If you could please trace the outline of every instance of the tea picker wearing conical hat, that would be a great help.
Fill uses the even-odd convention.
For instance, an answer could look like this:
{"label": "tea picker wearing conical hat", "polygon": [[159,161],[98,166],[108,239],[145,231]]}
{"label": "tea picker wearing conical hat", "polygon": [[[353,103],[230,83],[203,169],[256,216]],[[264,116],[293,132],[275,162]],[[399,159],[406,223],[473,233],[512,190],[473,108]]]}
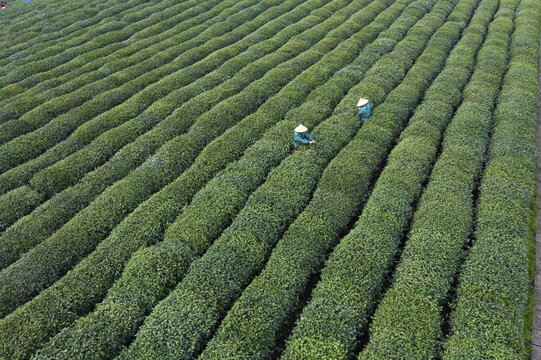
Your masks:
{"label": "tea picker wearing conical hat", "polygon": [[307,144],[315,144],[316,142],[307,130],[308,130],[304,125],[300,124],[294,129],[294,137],[293,142],[291,146],[291,153],[293,154],[300,145]]}
{"label": "tea picker wearing conical hat", "polygon": [[360,98],[357,104],[356,109],[357,115],[360,116],[362,123],[364,124],[372,114],[372,107],[370,104],[368,99]]}

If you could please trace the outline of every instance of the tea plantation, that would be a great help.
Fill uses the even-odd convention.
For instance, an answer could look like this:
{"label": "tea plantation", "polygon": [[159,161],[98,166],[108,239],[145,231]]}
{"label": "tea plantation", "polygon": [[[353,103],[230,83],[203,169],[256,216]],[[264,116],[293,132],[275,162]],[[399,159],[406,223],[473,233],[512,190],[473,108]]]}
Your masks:
{"label": "tea plantation", "polygon": [[[10,0],[0,17],[0,359],[114,359],[121,360],[216,359],[501,360],[530,360],[535,268],[535,211],[541,0],[70,0],[54,2]],[[289,151],[297,125],[304,124],[317,142]],[[361,97],[369,100],[373,113],[365,123],[354,108]]]}

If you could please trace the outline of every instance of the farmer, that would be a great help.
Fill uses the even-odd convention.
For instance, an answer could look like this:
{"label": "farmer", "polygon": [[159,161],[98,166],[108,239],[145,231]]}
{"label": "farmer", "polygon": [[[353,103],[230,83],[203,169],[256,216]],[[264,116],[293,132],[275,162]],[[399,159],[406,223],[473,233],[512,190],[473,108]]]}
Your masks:
{"label": "farmer", "polygon": [[357,104],[356,109],[357,115],[360,117],[363,124],[368,120],[372,113],[372,107],[369,102],[369,100],[362,98],[360,98]]}
{"label": "farmer", "polygon": [[294,137],[293,142],[291,146],[291,154],[293,154],[301,144],[315,144],[316,142],[313,138],[307,131],[308,130],[304,125],[300,124],[294,129]]}
{"label": "farmer", "polygon": [[5,2],[3,1],[1,2],[0,3],[0,9],[6,9],[8,6],[9,5]]}

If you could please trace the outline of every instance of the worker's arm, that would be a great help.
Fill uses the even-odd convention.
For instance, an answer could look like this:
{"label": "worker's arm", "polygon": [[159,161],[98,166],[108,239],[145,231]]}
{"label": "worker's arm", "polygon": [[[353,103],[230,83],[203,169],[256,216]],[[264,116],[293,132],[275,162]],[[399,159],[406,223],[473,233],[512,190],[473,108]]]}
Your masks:
{"label": "worker's arm", "polygon": [[366,103],[367,110],[367,114],[368,112],[367,118],[371,116],[372,114],[372,107],[369,103],[367,105]]}
{"label": "worker's arm", "polygon": [[314,140],[310,133],[306,132],[303,133],[306,139],[308,139],[308,141],[310,141]]}
{"label": "worker's arm", "polygon": [[309,144],[310,142],[310,140],[306,138],[305,134],[307,134],[307,132],[306,132],[302,134],[295,132],[294,137],[294,141],[298,142],[296,143]]}

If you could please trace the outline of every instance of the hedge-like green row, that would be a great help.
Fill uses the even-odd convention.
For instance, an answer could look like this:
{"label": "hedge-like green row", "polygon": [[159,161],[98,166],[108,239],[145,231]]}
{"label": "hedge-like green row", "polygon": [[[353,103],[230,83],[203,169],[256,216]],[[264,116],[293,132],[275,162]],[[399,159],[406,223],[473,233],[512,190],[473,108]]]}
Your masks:
{"label": "hedge-like green row", "polygon": [[[206,214],[200,218],[213,227],[215,236],[208,234],[207,246],[196,247],[199,256],[219,234],[243,204],[248,196],[265,178],[268,172],[288,155],[288,146],[291,139],[291,130],[301,117],[306,125],[312,127],[332,112],[332,104],[327,110],[323,107],[316,114],[311,107],[329,101],[337,103],[347,90],[333,86],[321,102],[305,102],[306,107],[300,111],[290,110],[286,115],[286,120],[279,122],[249,149],[237,163],[231,164],[204,187],[186,209],[183,214],[166,233],[164,243],[141,250],[134,255],[126,267],[123,278],[117,281],[97,310],[57,335],[36,358],[54,358],[59,352],[75,357],[82,347],[92,353],[95,358],[103,358],[102,354],[117,353],[121,345],[133,336],[145,317],[157,302],[162,299],[186,271],[186,267],[177,264],[189,264],[197,253],[182,244],[178,244],[179,232],[192,235],[207,230],[202,221],[188,221],[189,229],[179,230],[185,219],[184,214],[188,214],[188,219]],[[304,92],[297,84],[304,83],[315,85],[311,79],[318,78],[321,83],[332,74],[327,71],[336,69],[342,64],[351,60],[353,53],[358,52],[365,42],[387,27],[392,18],[390,13],[396,17],[405,5],[400,2],[381,13],[375,24],[362,28],[375,14],[386,6],[388,1],[373,2],[347,21],[346,26],[364,30],[351,36],[314,66],[305,71],[273,98],[274,102],[279,101],[290,106],[281,106],[282,111],[272,111],[274,121],[280,119],[289,107],[297,105]],[[149,240],[147,231],[144,236],[132,236],[130,253],[143,244],[147,245],[161,238],[162,233],[155,233]],[[151,227],[159,229],[165,226],[165,221],[171,221],[180,210],[176,207],[166,207],[167,213],[160,210],[160,227],[154,219]],[[341,76],[341,85],[351,87],[352,78]],[[184,191],[183,200],[177,198],[177,203],[183,204],[193,193]],[[214,215],[219,210],[225,213],[212,219],[208,218],[210,206]],[[263,115],[254,114],[254,119],[263,116],[268,117],[267,105],[262,105]],[[139,221],[137,228],[149,228],[148,221]],[[243,186],[232,194],[229,186]],[[97,267],[93,279],[101,280]],[[132,269],[149,269],[135,274]],[[229,149],[234,149],[236,144],[228,144]],[[216,209],[215,203],[223,204],[220,208]],[[125,239],[121,248],[127,248]],[[132,223],[135,217],[131,217],[127,222]],[[132,226],[130,232],[138,231]]]}
{"label": "hedge-like green row", "polygon": [[[193,160],[205,145],[235,123],[256,110],[266,99],[274,94],[293,77],[323,54],[312,54],[315,50],[291,60],[291,56],[307,50],[327,34],[323,25],[307,31],[288,44],[289,51],[277,52],[268,56],[272,61],[270,67],[262,67],[256,71],[267,72],[262,78],[252,83],[237,95],[223,101],[201,116],[188,133],[166,144],[158,154],[148,160],[137,171],[130,173],[128,177],[110,187],[92,203],[47,240],[31,250],[9,267],[0,272],[0,316],[4,316],[18,306],[29,300],[46,286],[51,284],[95,247],[111,229],[142,201],[179,175]],[[156,158],[164,157],[171,162],[170,169],[167,168],[149,178],[146,173],[157,171],[151,162]],[[293,7],[288,2],[283,10]],[[276,78],[277,74],[284,77]],[[46,252],[47,258],[42,257]],[[20,286],[24,282],[25,287]],[[324,50],[329,51],[321,45]]]}
{"label": "hedge-like green row", "polygon": [[[138,116],[134,121],[152,124],[157,119],[166,118],[149,132],[116,153],[108,163],[88,174],[78,183],[41,206],[35,213],[24,218],[0,236],[0,243],[5,247],[0,249],[0,269],[17,259],[19,255],[45,239],[106,188],[122,178],[144,161],[166,142],[188,130],[198,117],[204,113],[217,102],[235,94],[264,74],[266,70],[293,56],[289,45],[282,50],[277,49],[293,36],[315,25],[323,19],[315,17],[301,18],[307,15],[314,6],[321,6],[325,2],[315,2],[300,6],[270,22],[251,34],[243,41],[256,44],[227,62],[207,76],[186,87],[177,90],[150,106],[143,115]],[[40,193],[51,193],[62,188],[56,182],[67,183],[46,168],[47,176],[42,175],[43,171],[37,174],[31,182],[34,189],[40,189]],[[77,182],[79,174],[71,172],[68,167],[65,177],[71,182]],[[175,108],[195,94],[200,94],[185,103],[168,116]],[[280,52],[260,61],[257,59],[278,50]],[[72,206],[67,207],[59,201],[59,197]],[[277,34],[270,39],[256,43],[273,34]],[[210,91],[205,90],[222,83]],[[293,25],[283,28],[288,23]],[[34,230],[39,229],[39,234]]]}
{"label": "hedge-like green row", "polygon": [[[69,42],[71,46],[78,46],[85,41],[78,40],[85,30],[85,27],[93,26],[98,23],[103,24],[114,22],[123,27],[129,24],[121,21],[126,15],[143,9],[141,0],[132,0],[121,4],[109,7],[104,11],[100,11],[95,14],[81,14],[87,9],[79,9],[66,15],[62,13],[61,17],[70,19],[68,21],[54,22],[45,29],[42,29],[42,33],[39,38],[39,43],[27,42],[13,48],[2,49],[0,52],[0,58],[4,58],[9,53],[9,62],[4,70],[8,71],[19,66],[25,65],[37,60],[51,57],[61,52],[66,49],[65,45]],[[73,26],[74,18],[82,19],[78,26]],[[32,29],[28,29],[27,31],[32,31]]]}
{"label": "hedge-like green row", "polygon": [[[324,140],[335,142],[342,140],[343,128],[337,124],[359,121],[358,117],[352,114],[352,106],[361,94],[367,94],[375,105],[381,102],[387,93],[400,81],[413,61],[409,56],[414,56],[416,49],[411,41],[403,41],[396,47],[397,53],[406,58],[404,62],[396,61],[392,67],[389,59],[402,59],[391,55],[383,58],[371,69],[364,80],[360,82],[338,106],[332,119],[318,127],[317,138],[322,139],[316,147],[302,152],[305,157],[298,158],[296,154],[282,162],[280,166],[272,171],[263,185],[251,195],[246,204],[230,226],[202,257],[193,263],[185,278],[165,300],[159,303],[141,328],[130,348],[121,354],[120,359],[145,358],[165,358],[188,359],[198,352],[212,333],[217,322],[254,275],[261,269],[268,254],[287,226],[302,209],[323,170],[322,162],[329,161],[343,145],[333,150],[332,155],[327,153],[329,144]],[[440,25],[432,18],[430,24],[421,24],[416,29],[417,48],[420,53],[424,47],[423,38],[427,41],[430,36]]]}
{"label": "hedge-like green row", "polygon": [[510,51],[510,62],[503,84],[494,118],[495,123],[487,165],[482,176],[473,245],[459,275],[459,284],[450,322],[450,336],[444,344],[443,359],[523,359],[532,356],[524,353],[524,314],[527,301],[527,284],[528,278],[526,240],[529,206],[535,191],[537,141],[536,137],[537,115],[539,43],[541,24],[541,9],[539,1],[523,0],[516,15]]}
{"label": "hedge-like green row", "polygon": [[[18,118],[31,111],[25,118],[19,120],[20,126],[24,125],[29,128],[35,127],[37,121],[36,116],[41,116],[40,124],[61,113],[61,109],[54,108],[58,101],[51,103],[55,98],[73,92],[86,85],[104,78],[122,70],[140,63],[157,54],[197,36],[211,25],[222,21],[234,12],[230,10],[219,16],[220,12],[227,8],[222,2],[216,7],[217,1],[207,1],[205,2],[186,2],[166,10],[172,17],[153,25],[157,21],[151,16],[126,27],[125,31],[133,33],[130,39],[99,48],[90,52],[82,54],[73,47],[69,47],[62,54],[66,59],[56,59],[56,62],[66,62],[48,71],[27,77],[19,83],[13,84],[22,88],[33,88],[18,96],[1,102],[0,122]],[[85,36],[90,36],[93,40],[103,30],[110,31],[119,30],[115,23],[93,27],[91,31],[86,31]],[[201,38],[193,46],[203,44],[206,40]],[[162,33],[157,33],[153,28],[159,29]]]}
{"label": "hedge-like green row", "polygon": [[[70,185],[77,183],[84,174],[100,165],[126,145],[155,125],[155,121],[158,121],[169,115],[177,108],[190,99],[199,95],[198,99],[189,104],[197,103],[197,107],[189,111],[188,117],[194,119],[216,103],[240,91],[263,74],[261,70],[265,66],[272,68],[264,63],[269,60],[255,61],[264,56],[275,51],[287,53],[290,49],[278,50],[290,37],[316,24],[315,18],[313,22],[304,21],[250,51],[248,46],[252,46],[275,34],[287,24],[295,23],[308,14],[311,9],[307,7],[302,7],[293,11],[279,21],[274,20],[251,34],[246,38],[235,44],[235,50],[239,52],[248,49],[227,62],[215,71],[184,88],[176,89],[165,97],[159,99],[148,108],[139,116],[123,124],[104,133],[91,143],[77,152],[34,175],[30,182],[31,187],[49,196],[61,190]],[[193,123],[184,117],[184,130]],[[232,78],[224,82],[224,76],[234,74]],[[161,86],[160,91],[164,91],[162,83],[158,82],[154,86]],[[174,136],[162,139],[164,143]],[[240,71],[245,65],[250,65],[244,70]],[[179,116],[180,108],[175,115]],[[149,116],[153,121],[148,122]]]}
{"label": "hedge-like green row", "polygon": [[[153,94],[147,94],[149,86],[159,81],[164,82],[171,78],[170,74],[183,70],[190,65],[202,67],[208,65],[208,61],[194,64],[218,49],[230,45],[246,34],[240,30],[234,31],[234,27],[243,28],[242,24],[260,13],[268,7],[259,4],[256,9],[247,9],[237,14],[230,8],[225,7],[227,15],[235,14],[226,22],[219,22],[213,27],[191,39],[192,31],[183,32],[169,40],[177,42],[175,46],[170,47],[135,65],[104,78],[98,71],[85,75],[102,79],[86,85],[64,95],[58,94],[51,100],[41,105],[13,121],[5,123],[4,126],[12,124],[38,130],[15,139],[0,147],[0,157],[10,163],[0,167],[1,172],[40,154],[65,138],[78,127],[99,114],[106,112],[116,112],[119,120],[112,124],[104,123],[105,130],[122,122],[120,114],[128,111],[123,107],[133,108],[133,102],[144,108],[146,103],[154,101]],[[177,74],[180,79],[198,78],[197,73],[191,72],[190,76]],[[85,79],[78,78],[69,82],[76,83]],[[190,17],[191,11],[184,11],[185,16]],[[200,12],[201,8],[194,9],[195,14]],[[112,33],[108,33],[109,40],[114,37]],[[196,46],[206,40],[206,45]],[[203,20],[207,14],[202,13]],[[187,38],[191,40],[183,42]]]}
{"label": "hedge-like green row", "polygon": [[[179,14],[188,10],[196,4],[190,3],[185,3],[176,5],[169,2],[152,6],[154,13],[144,20],[126,26],[120,22],[113,23],[117,26],[108,34],[103,33],[99,26],[93,27],[88,31],[72,41],[68,41],[63,46],[65,50],[61,53],[52,57],[52,59],[37,60],[24,66],[19,66],[12,70],[10,74],[11,76],[4,79],[1,84],[3,86],[24,80],[27,85],[29,80],[27,78],[33,75],[53,69],[64,62],[68,61],[78,56],[118,42],[122,42],[119,46],[126,46],[129,42],[123,42],[135,33],[155,24],[162,22],[171,16]],[[111,35],[110,39],[105,35]]]}
{"label": "hedge-like green row", "polygon": [[8,226],[27,213],[39,203],[42,197],[40,193],[27,186],[23,186],[0,196],[0,232],[4,231]]}
{"label": "hedge-like green row", "polygon": [[[47,48],[56,49],[55,41],[67,41],[75,37],[80,36],[83,30],[82,25],[93,25],[101,21],[114,21],[122,18],[124,12],[130,12],[137,9],[136,5],[141,3],[141,0],[132,0],[122,4],[111,6],[105,11],[100,11],[99,13],[82,18],[79,27],[72,24],[53,22],[47,21],[48,26],[42,27],[39,31],[41,32],[38,44],[34,41],[26,41],[22,43],[15,39],[2,42],[7,45],[0,50],[0,59],[13,61],[19,64],[24,62],[26,58],[32,57],[31,50],[36,54],[42,52]],[[31,26],[24,31],[32,32],[38,30],[33,28],[37,22],[36,19],[26,19]],[[79,7],[78,12],[69,12],[70,17],[80,15],[81,8]],[[59,11],[59,15],[66,16]],[[12,67],[12,63],[5,64]]]}
{"label": "hedge-like green row", "polygon": [[[299,305],[299,299],[305,289],[310,278],[323,264],[326,254],[335,244],[357,212],[362,200],[366,197],[371,179],[383,164],[388,150],[409,116],[409,111],[393,117],[394,123],[389,123],[385,115],[381,116],[377,106],[374,115],[358,135],[333,161],[327,169],[309,206],[290,227],[275,249],[266,267],[244,292],[223,321],[215,336],[200,358],[239,358],[242,353],[243,358],[261,359],[270,358],[288,320]],[[425,72],[420,91],[416,94],[418,102],[422,97],[424,90],[444,65],[446,55],[460,35],[460,31],[456,31],[453,39],[444,25],[426,47],[422,56],[411,72],[428,65],[421,60],[431,58],[433,72]],[[347,358],[347,349],[336,347],[327,353],[325,348],[317,349],[318,354],[334,358]],[[441,26],[429,15],[419,22],[418,27],[430,22],[434,33]],[[449,12],[440,15],[442,23],[453,8],[440,2],[433,10],[436,14],[444,6]],[[365,95],[366,84],[362,83],[354,89],[356,93],[347,100],[354,102],[354,96]],[[314,352],[301,350],[295,355],[304,359],[314,356]],[[428,30],[424,41],[419,41],[419,54],[422,50],[431,34]],[[389,54],[393,59],[400,60],[400,52]],[[384,102],[383,111],[392,103]],[[384,126],[377,121],[384,118]],[[413,111],[414,103],[408,108]],[[372,76],[382,76],[381,72]],[[441,54],[434,59],[434,54]]]}
{"label": "hedge-like green row", "polygon": [[[188,88],[177,88],[191,78],[184,76],[185,81],[176,84],[167,77],[145,89],[141,95],[131,99],[122,105],[109,112],[99,115],[96,121],[108,122],[113,117],[119,121],[119,113],[123,113],[124,118],[128,118],[138,114],[133,111],[140,111],[152,101],[157,100],[149,111],[103,134],[92,143],[60,162],[36,174],[30,181],[30,186],[43,195],[42,201],[70,185],[75,184],[84,174],[100,165],[113,155],[122,147],[140,135],[153,127],[172,111],[172,109],[181,105],[185,101],[201,92],[206,90],[204,86],[211,87],[224,78],[207,81],[203,78],[195,82]],[[236,50],[241,51],[253,42],[245,40],[235,44]],[[22,210],[31,210],[22,201],[18,213],[27,214]],[[189,75],[197,71],[197,69],[188,68],[178,74],[183,75],[186,71]],[[183,96],[166,96],[168,91],[180,92]],[[11,187],[3,183],[3,190],[8,191]],[[225,49],[226,54],[233,53],[229,50]],[[139,99],[147,97],[146,102]],[[234,1],[228,5],[235,5]],[[235,7],[228,7],[234,11]],[[222,2],[224,6],[229,4]],[[57,219],[61,221],[65,217]],[[103,186],[107,186],[105,181]],[[34,242],[38,241],[37,237]]]}
{"label": "hedge-like green row", "polygon": [[[465,86],[474,63],[476,53],[483,39],[486,28],[496,9],[498,1],[492,1],[492,6],[482,4],[475,14],[461,39],[450,54],[444,69],[426,92],[422,105],[417,109],[408,126],[403,132],[399,143],[391,153],[359,220],[352,232],[342,240],[330,257],[322,273],[322,278],[312,293],[312,299],[303,312],[293,332],[284,354],[286,359],[327,358],[349,358],[356,347],[359,334],[366,326],[396,253],[403,233],[411,217],[412,209],[438,150],[441,134],[461,99],[461,89]],[[465,27],[478,1],[461,1],[448,18],[448,22],[434,39],[435,43],[451,29],[458,23]],[[411,72],[401,86],[406,90],[415,79],[416,73]],[[417,62],[421,68],[431,63],[429,52]],[[386,118],[382,115],[370,122],[386,122]],[[455,39],[448,40],[453,44]]]}
{"label": "hedge-like green row", "polygon": [[[6,173],[0,175],[0,189],[8,190],[21,185],[29,181],[32,175],[36,172],[56,162],[84,145],[85,144],[73,143],[73,138],[66,143],[59,144],[40,156],[6,172]],[[148,54],[154,54],[154,51],[158,49],[152,47],[148,50]],[[215,34],[206,35],[206,40],[213,37]],[[189,74],[190,78],[195,77],[195,74]],[[62,125],[62,120],[61,122],[56,125]],[[227,52],[229,50],[225,49],[223,51]],[[207,59],[208,62],[213,59]],[[66,116],[63,120],[67,120]],[[123,59],[119,61],[122,63]],[[239,7],[242,4],[238,4]],[[109,66],[113,66],[110,63]]]}
{"label": "hedge-like green row", "polygon": [[[24,48],[24,45],[28,46],[37,43],[31,40],[37,37],[43,37],[42,32],[46,32],[56,28],[56,24],[60,20],[57,18],[69,14],[73,14],[86,4],[83,1],[75,1],[55,6],[56,10],[48,11],[44,9],[15,3],[10,7],[9,11],[5,11],[2,15],[2,27],[0,31],[2,38],[2,43],[7,45],[0,52],[2,60],[3,59],[13,54],[13,52],[7,52],[18,45]],[[98,4],[87,4],[85,9],[103,8]],[[21,36],[27,33],[31,36]]]}
{"label": "hedge-like green row", "polygon": [[[60,61],[61,58],[54,60],[52,56],[70,49],[69,45],[75,47],[84,42],[89,41],[87,33],[93,33],[91,39],[105,32],[117,30],[126,26],[124,19],[128,15],[141,12],[145,5],[133,6],[139,0],[133,0],[121,6],[126,9],[120,13],[118,9],[114,12],[115,7],[103,14],[107,18],[92,17],[78,22],[77,30],[65,37],[53,36],[57,33],[43,35],[39,38],[53,38],[53,40],[43,41],[24,51],[17,52],[8,58],[22,66],[31,66],[34,58],[45,59],[49,57],[50,61]],[[18,82],[12,83],[0,89],[0,106],[2,110],[0,114],[0,123],[4,123],[9,120],[14,118],[29,110],[29,104],[38,101],[27,99],[31,94],[27,92],[32,88],[32,92],[38,99],[43,97],[43,93],[62,83],[60,78],[64,78],[69,74],[64,71],[58,74],[58,68],[68,66],[56,63],[56,67],[49,71],[30,76]],[[119,48],[123,44],[112,44],[105,48],[92,51],[106,54],[106,48]],[[58,76],[45,80],[45,74],[56,72]],[[81,70],[82,62],[78,67],[71,68]],[[10,75],[14,75],[6,69],[3,70]],[[26,103],[22,102],[21,98],[26,98]],[[81,58],[89,56],[82,53]],[[15,106],[15,104],[22,104],[22,106]],[[94,25],[99,22],[99,26]]]}
{"label": "hedge-like green row", "polygon": [[411,359],[425,359],[438,357],[443,321],[442,306],[451,288],[473,225],[473,193],[476,188],[489,144],[493,110],[500,88],[500,81],[506,70],[509,43],[513,27],[513,16],[519,0],[502,0],[498,11],[489,27],[485,42],[478,54],[476,67],[469,83],[464,90],[462,102],[445,133],[441,153],[433,169],[414,216],[406,244],[393,277],[393,283],[380,302],[373,318],[370,328],[370,340],[358,359],[378,359],[392,357]]}
{"label": "hedge-like green row", "polygon": [[[156,155],[127,177],[110,188],[88,207],[47,241],[34,249],[56,246],[57,255],[48,250],[47,269],[63,270],[61,266],[69,255],[81,256],[82,246],[89,248],[97,242],[113,221],[118,221],[123,217],[122,210],[132,206],[135,201],[141,202],[144,198],[182,172],[183,168],[191,163],[201,148],[221,131],[230,126],[228,122],[233,122],[256,109],[265,98],[272,95],[299,72],[311,65],[340,42],[339,38],[326,37],[318,45],[294,59],[278,66],[229,101],[224,101],[207,113],[188,133],[170,142]],[[61,326],[60,322],[72,320],[75,315],[73,311],[62,311],[57,305],[68,304],[75,307],[81,306],[80,312],[88,312],[91,308],[85,308],[84,301],[93,301],[85,295],[94,287],[109,286],[101,280],[81,283],[78,279],[67,277],[67,282],[76,287],[83,285],[80,293],[75,293],[72,302],[61,298],[54,302],[55,297],[46,298],[53,287],[0,321],[0,332],[12,335],[0,342],[0,355],[21,356],[31,351],[55,332],[50,329],[38,330],[47,327]],[[244,142],[247,146],[270,125],[267,121],[278,121],[268,114],[284,114],[290,107],[281,108],[284,102],[270,102],[258,116],[249,117],[240,123],[209,151],[215,158],[203,158],[184,179],[192,183],[176,189],[174,193],[185,194],[196,183],[200,187],[219,170],[225,166],[218,161],[222,156],[229,155],[229,161],[242,153],[243,147],[236,144]],[[310,47],[311,43],[326,36],[328,31],[335,28],[347,18],[347,14],[358,8],[359,4],[353,4],[338,12],[321,26],[291,40],[292,48]],[[105,252],[96,253],[100,261],[108,262],[111,255],[119,251],[118,247],[126,244],[126,238],[114,243],[115,252],[108,248]],[[289,91],[283,96],[287,99],[297,99],[298,103],[309,89],[308,85],[295,85],[302,90],[300,95]],[[94,231],[80,234],[68,230],[82,222],[85,230],[92,226]],[[146,209],[144,213],[152,220],[159,219],[159,215]],[[115,275],[105,273],[108,268],[98,265],[93,267],[102,275]],[[169,201],[165,209],[186,203],[175,201],[172,206]],[[145,230],[137,234],[149,234],[152,226],[145,226]],[[37,251],[30,251],[35,254],[34,261],[41,261]],[[335,6],[344,6],[348,1],[340,1]],[[122,270],[122,264],[119,269],[109,269],[113,272]],[[95,224],[97,216],[102,224]],[[101,249],[111,244],[108,240]],[[69,295],[61,289],[60,293],[65,296]],[[134,226],[126,226],[124,232]],[[23,273],[29,274],[28,267]],[[82,268],[85,273],[90,268]],[[166,199],[172,197],[170,192]],[[35,270],[44,266],[37,266]]]}

